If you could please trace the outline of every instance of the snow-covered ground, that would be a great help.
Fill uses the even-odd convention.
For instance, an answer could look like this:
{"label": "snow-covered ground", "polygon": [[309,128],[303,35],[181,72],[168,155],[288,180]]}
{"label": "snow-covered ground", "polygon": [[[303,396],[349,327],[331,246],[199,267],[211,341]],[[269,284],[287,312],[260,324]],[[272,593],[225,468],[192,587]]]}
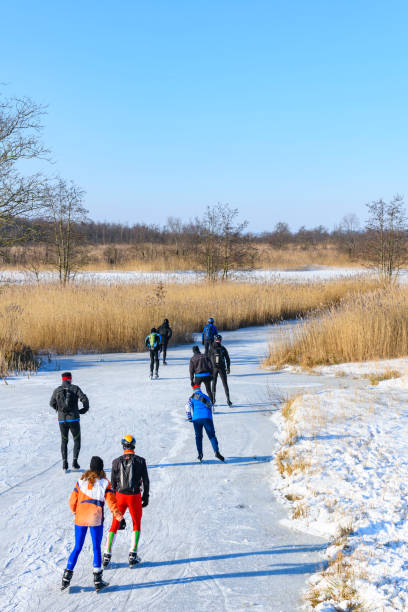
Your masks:
{"label": "snow-covered ground", "polygon": [[[236,281],[257,282],[303,282],[322,281],[367,274],[367,270],[359,268],[315,267],[299,270],[268,270],[236,271],[232,273],[231,278]],[[100,271],[98,272],[78,272],[75,278],[75,282],[84,282],[104,284],[133,283],[190,283],[205,279],[204,273],[192,271],[164,272],[118,271]],[[24,271],[14,271],[0,270],[0,283],[32,283],[37,281],[46,282],[58,281],[56,272],[44,271],[39,273],[38,279],[32,273]]]}
{"label": "snow-covered ground", "polygon": [[[333,540],[326,557],[331,560],[342,550],[342,555],[332,569],[313,577],[311,582],[317,600],[327,599],[316,610],[347,610],[351,601],[362,603],[365,610],[408,610],[408,507],[407,503],[408,433],[408,413],[407,406],[408,376],[382,381],[374,387],[367,380],[356,382],[354,377],[374,372],[398,371],[408,373],[408,359],[399,359],[361,364],[345,364],[320,369],[325,375],[342,373],[344,389],[326,389],[297,397],[289,409],[273,416],[278,428],[278,438],[281,448],[272,479],[273,485],[296,518],[282,522],[305,532]],[[290,470],[279,471],[279,458]]]}
{"label": "snow-covered ground", "polygon": [[[168,366],[160,369],[161,379],[149,381],[147,354],[84,355],[60,358],[31,378],[14,378],[0,386],[0,507],[2,553],[0,557],[0,610],[15,610],[86,610],[213,611],[259,610],[292,612],[299,606],[306,579],[319,568],[324,538],[298,533],[281,524],[287,511],[275,498],[271,483],[275,425],[271,416],[276,409],[276,396],[341,385],[343,379],[283,372],[262,372],[258,360],[265,355],[270,337],[279,332],[276,328],[250,328],[224,334],[232,359],[231,396],[235,406],[227,408],[221,388],[214,423],[226,464],[215,461],[208,440],[204,440],[205,464],[197,464],[192,425],[185,420],[184,405],[190,391],[188,375],[189,346],[170,348]],[[120,440],[125,433],[133,433],[137,439],[137,452],[147,458],[151,482],[150,504],[144,512],[140,552],[144,563],[130,571],[126,563],[130,532],[120,532],[114,550],[113,567],[104,573],[111,586],[97,596],[93,589],[89,535],[74,573],[71,593],[59,591],[61,576],[73,542],[73,520],[67,501],[79,474],[61,472],[60,437],[55,412],[48,407],[49,398],[64,369],[72,369],[75,381],[90,397],[91,411],[82,417],[81,467],[86,467],[94,453],[103,457],[106,467],[121,453]],[[110,526],[110,512],[106,511],[105,530]]]}

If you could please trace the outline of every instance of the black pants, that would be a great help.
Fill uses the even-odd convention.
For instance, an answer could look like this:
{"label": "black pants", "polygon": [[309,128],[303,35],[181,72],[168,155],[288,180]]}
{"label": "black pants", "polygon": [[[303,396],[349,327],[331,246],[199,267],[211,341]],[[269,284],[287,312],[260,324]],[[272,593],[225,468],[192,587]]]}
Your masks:
{"label": "black pants", "polygon": [[156,350],[150,350],[150,370],[151,374],[153,374],[154,366],[155,368],[155,372],[157,375],[159,368],[159,349],[154,349]]}
{"label": "black pants", "polygon": [[197,377],[194,379],[194,383],[204,383],[208,397],[209,397],[212,403],[214,403],[213,395],[211,387],[211,381],[212,377],[211,376],[208,376],[204,377]]}
{"label": "black pants", "polygon": [[166,360],[167,350],[168,343],[168,340],[164,338],[162,340],[162,350],[163,364]]}
{"label": "black pants", "polygon": [[218,375],[219,375],[223,384],[224,389],[227,400],[228,401],[230,401],[229,390],[227,380],[227,374],[225,369],[217,368],[216,368],[213,373],[213,380],[212,389],[214,400],[215,402],[216,392],[216,388]]}
{"label": "black pants", "polygon": [[67,460],[67,453],[69,430],[71,432],[74,442],[73,456],[73,460],[77,460],[79,455],[81,444],[81,439],[80,424],[79,420],[74,422],[59,422],[61,437],[61,452],[63,461],[66,462]]}
{"label": "black pants", "polygon": [[205,340],[204,344],[205,350],[205,355],[208,356],[209,352],[211,349],[213,345],[213,340]]}

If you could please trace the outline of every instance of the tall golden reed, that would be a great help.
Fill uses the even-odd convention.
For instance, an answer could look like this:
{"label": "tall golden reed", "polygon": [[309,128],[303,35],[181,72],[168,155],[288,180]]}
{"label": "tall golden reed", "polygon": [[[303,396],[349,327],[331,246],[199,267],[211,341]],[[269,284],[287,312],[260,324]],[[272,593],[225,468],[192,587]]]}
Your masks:
{"label": "tall golden reed", "polygon": [[379,289],[366,294],[355,295],[351,298],[346,298],[337,306],[332,306],[325,312],[317,313],[315,317],[301,326],[290,337],[282,335],[281,341],[270,347],[270,352],[265,365],[299,364],[305,367],[311,367],[317,365],[401,357],[408,355],[408,288],[393,287],[388,289]]}
{"label": "tall golden reed", "polygon": [[169,319],[174,331],[174,342],[190,341],[192,332],[201,330],[209,316],[214,316],[219,330],[225,330],[254,325],[261,325],[304,315],[317,308],[323,308],[337,303],[348,294],[374,288],[374,282],[355,278],[324,283],[298,284],[205,283],[156,286],[151,284],[123,284],[112,286],[77,284],[63,287],[53,284],[45,284],[33,286],[9,286],[0,292],[0,347],[3,339],[10,336],[9,311],[14,313],[12,339],[31,347],[35,351],[50,351],[60,353],[91,352],[124,352],[144,349],[144,340],[151,327],[159,325],[165,316]]}

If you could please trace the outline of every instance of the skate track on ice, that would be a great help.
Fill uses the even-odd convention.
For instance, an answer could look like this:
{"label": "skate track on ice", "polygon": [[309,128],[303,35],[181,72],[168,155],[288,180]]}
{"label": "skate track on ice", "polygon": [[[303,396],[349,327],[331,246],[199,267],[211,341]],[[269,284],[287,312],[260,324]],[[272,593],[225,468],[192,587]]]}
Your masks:
{"label": "skate track on ice", "polygon": [[[215,426],[220,448],[227,461],[225,465],[214,459],[208,439],[204,437],[204,464],[197,464],[193,428],[185,419],[184,405],[191,392],[187,370],[192,346],[170,347],[167,367],[160,366],[160,380],[148,381],[148,353],[130,354],[88,355],[60,358],[32,378],[13,378],[0,387],[1,432],[0,437],[0,501],[2,556],[0,562],[0,609],[55,611],[76,610],[223,611],[248,610],[294,611],[301,603],[300,598],[308,575],[317,569],[324,541],[283,528],[278,522],[288,511],[276,502],[268,481],[275,444],[271,411],[277,409],[270,397],[279,393],[292,394],[305,389],[340,385],[339,379],[260,370],[259,362],[278,329],[257,327],[222,334],[232,360],[230,386],[233,408],[227,408],[220,380],[218,386]],[[121,454],[120,437],[132,432],[137,438],[136,452],[147,459],[151,484],[150,504],[144,511],[139,552],[144,563],[130,570],[126,563],[130,533],[131,517],[127,517],[127,531],[118,532],[110,568],[103,573],[110,586],[98,595],[93,590],[91,546],[89,533],[73,575],[71,593],[59,591],[62,573],[73,544],[74,524],[67,500],[80,474],[62,472],[60,458],[60,436],[56,415],[48,405],[52,390],[59,384],[61,370],[73,370],[73,382],[81,386],[90,399],[90,411],[81,418],[82,431],[81,468],[87,467],[93,454],[103,457],[108,477],[112,459]],[[110,524],[111,513],[105,509],[105,534]],[[68,447],[72,458],[72,439]]]}

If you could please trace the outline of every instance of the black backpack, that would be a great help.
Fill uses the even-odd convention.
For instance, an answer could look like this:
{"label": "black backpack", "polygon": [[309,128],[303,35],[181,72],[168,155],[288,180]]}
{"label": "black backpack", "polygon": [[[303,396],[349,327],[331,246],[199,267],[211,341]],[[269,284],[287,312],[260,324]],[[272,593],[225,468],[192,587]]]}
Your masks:
{"label": "black backpack", "polygon": [[59,410],[64,414],[68,414],[74,412],[76,407],[76,397],[75,393],[68,388],[62,387],[59,391],[57,397],[57,405]]}
{"label": "black backpack", "polygon": [[221,346],[219,347],[214,347],[213,350],[213,359],[214,367],[218,368],[222,368],[225,369],[225,361],[224,352]]}

